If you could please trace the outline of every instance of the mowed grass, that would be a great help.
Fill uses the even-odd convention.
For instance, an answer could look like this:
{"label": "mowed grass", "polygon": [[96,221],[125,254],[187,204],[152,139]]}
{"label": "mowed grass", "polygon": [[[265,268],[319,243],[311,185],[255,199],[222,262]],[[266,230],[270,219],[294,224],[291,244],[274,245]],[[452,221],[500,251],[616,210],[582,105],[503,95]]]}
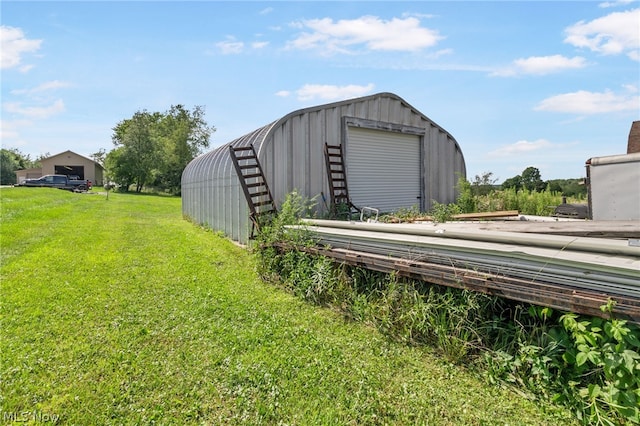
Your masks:
{"label": "mowed grass", "polygon": [[535,404],[511,391],[489,386],[460,366],[450,365],[428,350],[391,343],[370,327],[345,320],[335,312],[309,305],[258,278],[250,252],[181,218],[180,198],[126,194],[79,194],[43,188],[4,188],[0,190],[2,209],[1,236],[1,422],[21,417],[33,422],[54,418],[61,424],[256,424],[335,425],[386,424],[481,425],[507,424],[556,425],[570,420],[566,412]]}

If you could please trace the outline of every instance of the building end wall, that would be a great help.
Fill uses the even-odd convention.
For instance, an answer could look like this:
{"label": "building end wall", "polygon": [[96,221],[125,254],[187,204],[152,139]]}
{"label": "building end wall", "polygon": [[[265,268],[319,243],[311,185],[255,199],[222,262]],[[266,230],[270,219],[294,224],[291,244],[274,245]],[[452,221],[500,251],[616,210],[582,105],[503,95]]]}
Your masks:
{"label": "building end wall", "polygon": [[636,153],[640,152],[640,121],[634,121],[632,124],[629,135],[628,142],[627,150],[627,154]]}

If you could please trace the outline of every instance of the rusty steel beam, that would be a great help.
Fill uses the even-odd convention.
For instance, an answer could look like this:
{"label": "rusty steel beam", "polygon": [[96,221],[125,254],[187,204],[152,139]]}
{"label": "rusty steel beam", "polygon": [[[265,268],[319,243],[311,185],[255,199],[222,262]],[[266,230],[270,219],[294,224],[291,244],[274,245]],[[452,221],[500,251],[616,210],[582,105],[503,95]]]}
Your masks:
{"label": "rusty steel beam", "polygon": [[[321,247],[299,247],[294,248],[311,254],[324,256],[337,262],[385,273],[396,273],[400,276],[438,285],[474,291],[518,301],[570,312],[607,318],[606,314],[599,308],[610,300],[616,301],[612,312],[618,317],[640,325],[640,298],[594,291],[567,285],[519,278],[505,273],[495,273],[476,270],[454,265],[445,265],[422,259],[418,260],[374,254],[346,249]],[[282,250],[295,249],[284,244],[275,244]]]}

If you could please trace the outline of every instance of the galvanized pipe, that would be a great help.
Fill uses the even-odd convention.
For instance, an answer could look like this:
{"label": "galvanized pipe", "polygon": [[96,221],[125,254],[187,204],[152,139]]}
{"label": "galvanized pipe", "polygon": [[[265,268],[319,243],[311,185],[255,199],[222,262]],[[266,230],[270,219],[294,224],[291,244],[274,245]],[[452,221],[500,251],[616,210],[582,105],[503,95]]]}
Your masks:
{"label": "galvanized pipe", "polygon": [[622,240],[607,240],[585,237],[571,237],[558,235],[526,234],[514,232],[494,231],[460,231],[448,230],[446,224],[442,224],[426,227],[420,225],[408,224],[404,225],[376,223],[337,221],[314,219],[304,219],[303,223],[308,225],[342,229],[358,230],[409,235],[416,235],[443,238],[522,245],[557,249],[633,256],[640,259],[640,247],[629,246],[627,242]]}

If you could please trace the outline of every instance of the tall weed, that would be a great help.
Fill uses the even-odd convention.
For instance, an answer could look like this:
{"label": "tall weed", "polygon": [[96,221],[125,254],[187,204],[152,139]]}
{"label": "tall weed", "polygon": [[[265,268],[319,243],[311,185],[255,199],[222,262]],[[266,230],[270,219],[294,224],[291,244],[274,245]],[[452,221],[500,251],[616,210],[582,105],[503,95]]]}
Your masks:
{"label": "tall weed", "polygon": [[[524,189],[517,190],[513,187],[508,189],[493,191],[488,194],[475,196],[475,206],[477,212],[484,212],[508,210],[517,210],[522,214],[531,215],[546,216],[552,213],[554,208],[562,203],[563,198],[561,193],[548,190],[540,191],[532,191]],[[576,198],[568,200],[568,202],[580,202],[584,200]]]}

